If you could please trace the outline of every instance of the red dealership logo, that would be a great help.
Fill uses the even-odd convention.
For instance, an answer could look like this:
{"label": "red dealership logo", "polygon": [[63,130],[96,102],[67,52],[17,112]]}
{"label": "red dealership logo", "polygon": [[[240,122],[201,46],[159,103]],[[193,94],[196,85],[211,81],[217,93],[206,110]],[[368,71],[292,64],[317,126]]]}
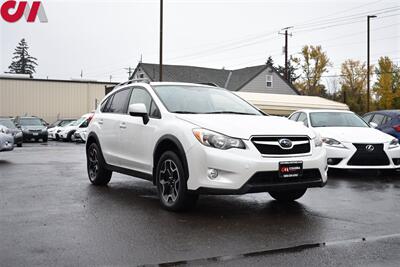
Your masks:
{"label": "red dealership logo", "polygon": [[9,23],[13,23],[19,21],[23,17],[25,17],[26,21],[31,23],[36,21],[36,18],[38,18],[40,22],[44,23],[48,22],[47,16],[44,9],[42,1],[33,1],[31,5],[26,1],[16,1],[8,0],[1,4],[0,11],[2,19]]}

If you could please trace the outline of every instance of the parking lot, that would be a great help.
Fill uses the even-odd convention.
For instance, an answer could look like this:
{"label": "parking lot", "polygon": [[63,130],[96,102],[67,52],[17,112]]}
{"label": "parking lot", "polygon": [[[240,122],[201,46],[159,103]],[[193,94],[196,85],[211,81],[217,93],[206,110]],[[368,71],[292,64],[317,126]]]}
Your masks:
{"label": "parking lot", "polygon": [[115,173],[109,186],[104,188],[92,186],[87,179],[84,145],[58,142],[49,142],[48,144],[30,143],[9,153],[0,153],[0,257],[2,266],[26,265],[67,266],[119,265],[180,264],[204,265],[211,264],[244,266],[249,265],[261,266],[277,264],[316,265],[388,265],[397,266],[400,259],[400,182],[398,176],[378,176],[375,172],[361,173],[338,173],[330,175],[328,185],[322,189],[312,189],[296,203],[288,205],[278,204],[266,193],[237,196],[202,196],[196,208],[189,213],[171,213],[160,208],[154,187],[150,183]]}

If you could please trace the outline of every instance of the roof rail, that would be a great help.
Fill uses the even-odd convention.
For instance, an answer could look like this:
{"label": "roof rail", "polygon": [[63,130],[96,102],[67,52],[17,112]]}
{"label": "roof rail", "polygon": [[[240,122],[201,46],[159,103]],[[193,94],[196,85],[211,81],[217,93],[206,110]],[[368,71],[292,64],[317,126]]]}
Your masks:
{"label": "roof rail", "polygon": [[146,78],[142,78],[138,79],[131,79],[127,81],[121,83],[115,86],[115,88],[118,87],[134,83],[138,83],[141,82],[145,83],[150,84],[150,80]]}

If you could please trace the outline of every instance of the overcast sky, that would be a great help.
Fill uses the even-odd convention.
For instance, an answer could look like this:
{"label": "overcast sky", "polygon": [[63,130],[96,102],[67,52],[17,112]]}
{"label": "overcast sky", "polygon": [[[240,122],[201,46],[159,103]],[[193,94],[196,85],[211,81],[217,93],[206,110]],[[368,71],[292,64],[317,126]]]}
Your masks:
{"label": "overcast sky", "polygon": [[[339,74],[341,62],[349,58],[366,61],[366,14],[378,14],[378,18],[371,20],[371,62],[375,63],[380,56],[389,56],[396,62],[400,62],[400,2],[387,0],[376,1],[372,0],[357,1],[341,0],[300,1],[296,0],[277,1],[191,0],[164,0],[164,63],[233,69],[261,64],[265,63],[267,57],[271,55],[276,63],[284,64],[282,49],[284,42],[284,36],[278,34],[279,30],[288,26],[294,26],[290,31],[294,34],[289,40],[289,54],[297,54],[303,45],[321,45],[334,64],[327,75]],[[30,47],[30,54],[38,58],[37,78],[52,78],[63,79],[78,78],[82,69],[84,78],[108,81],[112,75],[112,81],[126,80],[127,74],[124,68],[136,66],[142,54],[144,62],[158,63],[159,31],[159,1],[110,1],[67,1],[45,0],[44,6],[48,19],[48,23],[27,23],[24,19],[12,24],[0,21],[0,71],[6,71],[11,61],[12,53],[19,40],[25,37]]]}

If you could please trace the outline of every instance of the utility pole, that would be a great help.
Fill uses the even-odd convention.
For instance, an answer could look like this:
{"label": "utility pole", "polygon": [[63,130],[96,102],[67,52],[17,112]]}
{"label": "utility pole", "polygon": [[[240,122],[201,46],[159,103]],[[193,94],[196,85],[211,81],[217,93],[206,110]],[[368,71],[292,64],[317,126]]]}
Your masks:
{"label": "utility pole", "polygon": [[374,15],[368,15],[367,18],[367,112],[371,111],[370,110],[370,20],[371,18],[375,18],[378,16]]}
{"label": "utility pole", "polygon": [[162,81],[163,79],[163,0],[160,0],[160,45],[159,50],[160,48],[159,55],[159,81]]}
{"label": "utility pole", "polygon": [[286,80],[290,82],[289,66],[288,51],[288,35],[292,36],[291,32],[289,35],[288,30],[291,28],[294,28],[292,27],[287,27],[282,29],[283,31],[284,29],[284,33],[279,32],[279,34],[284,35],[285,35],[285,44],[284,48],[285,52],[285,74],[284,76]]}
{"label": "utility pole", "polygon": [[127,72],[128,74],[128,81],[131,77],[131,76],[133,73],[134,68],[133,68],[129,66],[128,68],[123,68],[129,72]]}

